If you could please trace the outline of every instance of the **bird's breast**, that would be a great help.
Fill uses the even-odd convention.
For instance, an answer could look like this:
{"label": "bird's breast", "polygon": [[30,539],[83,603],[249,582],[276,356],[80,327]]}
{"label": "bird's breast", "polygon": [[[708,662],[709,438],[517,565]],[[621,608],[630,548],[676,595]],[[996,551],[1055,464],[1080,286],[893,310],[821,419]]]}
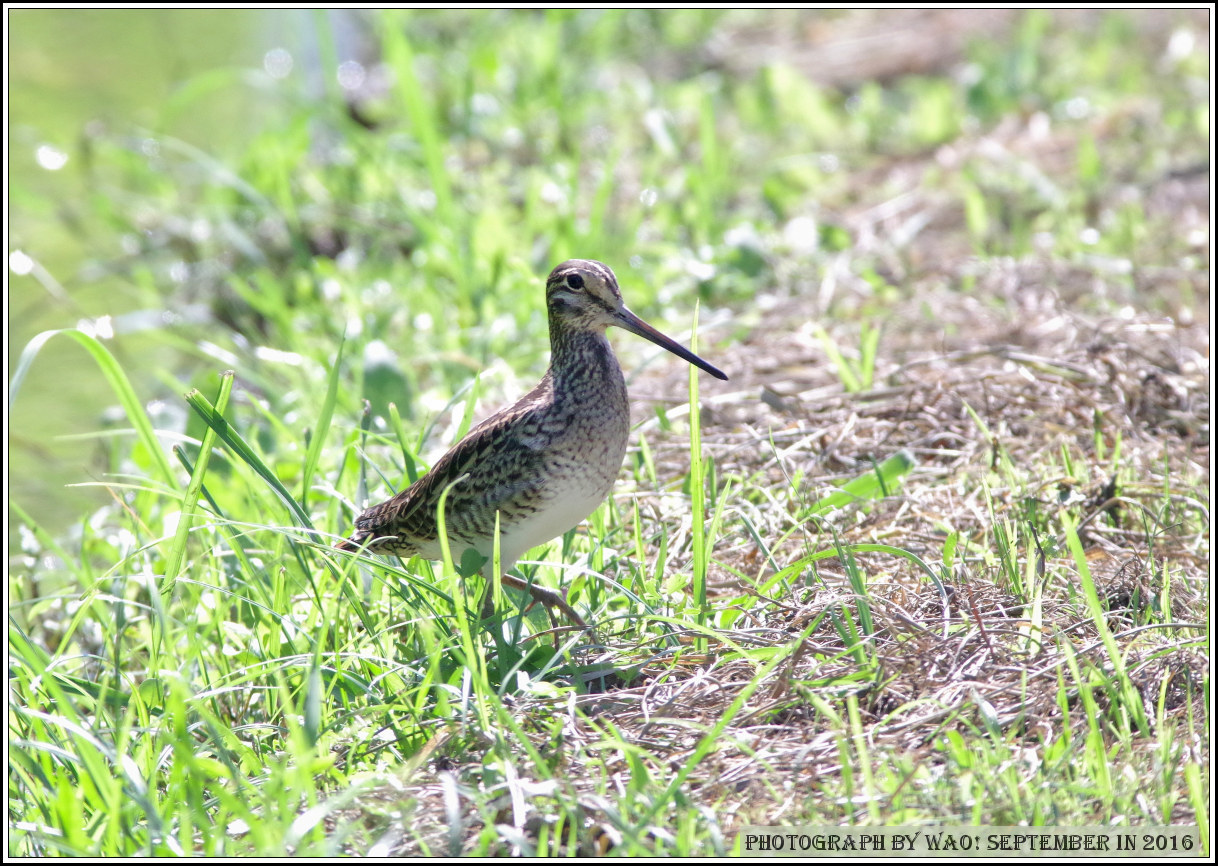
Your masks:
{"label": "bird's breast", "polygon": [[505,561],[516,558],[530,548],[546,542],[574,528],[604,501],[618,476],[625,454],[629,432],[628,417],[618,414],[603,418],[597,413],[574,414],[562,424],[558,432],[550,436],[541,452],[541,471],[529,480],[532,489],[501,510],[501,552]]}

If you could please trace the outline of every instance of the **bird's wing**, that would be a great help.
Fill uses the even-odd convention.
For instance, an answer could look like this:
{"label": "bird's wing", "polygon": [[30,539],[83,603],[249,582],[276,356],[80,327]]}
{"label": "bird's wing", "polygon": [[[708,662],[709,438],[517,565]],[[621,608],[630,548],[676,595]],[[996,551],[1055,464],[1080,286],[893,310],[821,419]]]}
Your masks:
{"label": "bird's wing", "polygon": [[[381,546],[404,552],[410,542],[429,543],[439,538],[436,514],[440,498],[447,486],[452,485],[446,501],[446,522],[449,533],[469,539],[493,535],[496,510],[509,513],[522,507],[526,509],[544,481],[544,452],[550,438],[540,422],[542,414],[537,406],[518,406],[484,421],[440,458],[426,475],[392,498],[364,511],[356,520],[356,533],[352,540],[357,543],[383,536],[396,536],[397,542]],[[375,551],[379,546],[374,542],[370,546]]]}

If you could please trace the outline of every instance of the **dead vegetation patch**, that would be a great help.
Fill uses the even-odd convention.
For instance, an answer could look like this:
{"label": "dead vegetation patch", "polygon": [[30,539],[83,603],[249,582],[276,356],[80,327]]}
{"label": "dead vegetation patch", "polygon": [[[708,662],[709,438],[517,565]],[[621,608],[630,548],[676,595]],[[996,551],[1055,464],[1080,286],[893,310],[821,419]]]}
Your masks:
{"label": "dead vegetation patch", "polygon": [[[885,542],[939,564],[949,530],[970,541],[941,592],[908,558],[868,553],[855,556],[869,584],[865,600],[875,625],[868,639],[874,677],[848,686],[858,695],[869,742],[920,757],[946,727],[1017,727],[1032,742],[1068,723],[1056,689],[1066,651],[1105,667],[1100,637],[1087,610],[1057,515],[1068,510],[1078,522],[1099,597],[1148,713],[1201,713],[1208,660],[1203,642],[1208,620],[1209,502],[1197,494],[1209,472],[1208,328],[1126,310],[1113,317],[1080,312],[1068,278],[1034,261],[988,269],[971,291],[928,290],[888,313],[874,387],[846,394],[798,299],[788,300],[726,364],[732,393],[706,399],[703,437],[722,477],[735,476],[794,494],[750,510],[780,567],[834,543]],[[777,629],[786,640],[819,617],[821,624],[753,714],[768,716],[766,756],[738,755],[760,779],[790,773],[807,780],[838,772],[839,749],[802,696],[810,687],[839,698],[832,686],[795,685],[848,680],[857,667],[826,614],[858,602],[841,561],[823,559],[787,597],[775,598],[758,630]],[[801,522],[804,508],[827,490],[904,447],[920,462],[900,494],[863,512]],[[1035,546],[1018,554],[1018,566],[1044,583],[1038,629],[989,550],[1015,540],[995,538],[994,523],[1036,526]],[[761,582],[769,569],[746,532],[727,535],[715,553],[722,563]],[[675,475],[688,458],[685,442],[671,436],[652,446],[657,459]],[[714,718],[733,697],[729,678],[705,689],[703,720]],[[1147,611],[1167,600],[1166,627],[1147,626]]]}

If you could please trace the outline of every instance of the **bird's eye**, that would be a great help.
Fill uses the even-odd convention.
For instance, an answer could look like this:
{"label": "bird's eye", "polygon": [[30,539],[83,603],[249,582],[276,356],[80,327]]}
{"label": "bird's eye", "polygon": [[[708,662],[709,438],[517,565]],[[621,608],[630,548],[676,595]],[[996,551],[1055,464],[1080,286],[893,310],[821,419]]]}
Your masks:
{"label": "bird's eye", "polygon": [[567,279],[567,285],[573,289],[582,289],[585,283],[584,278],[579,274],[570,274]]}

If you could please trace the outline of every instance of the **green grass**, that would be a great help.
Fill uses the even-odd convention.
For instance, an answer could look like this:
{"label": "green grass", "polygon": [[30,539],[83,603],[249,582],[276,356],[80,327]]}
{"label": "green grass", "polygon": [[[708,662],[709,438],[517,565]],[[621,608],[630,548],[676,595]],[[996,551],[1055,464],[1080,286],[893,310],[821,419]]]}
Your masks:
{"label": "green grass", "polygon": [[[85,432],[97,446],[90,477],[105,503],[56,526],[19,495],[10,500],[9,855],[264,856],[359,854],[729,854],[744,824],[1198,824],[1209,852],[1208,413],[1196,331],[1165,329],[1208,292],[1208,257],[1190,234],[1187,209],[1155,203],[1208,154],[1204,51],[1163,53],[1173,28],[1142,30],[1123,15],[1098,16],[1096,31],[1028,11],[1006,33],[965,48],[965,68],[819,85],[765,27],[802,31],[808,12],[388,12],[371,20],[394,83],[351,117],[337,99],[313,103],[287,85],[268,92],[268,128],[231,162],[154,129],[157,149],[134,146],[130,130],[88,131],[89,169],[73,202],[101,240],[90,252],[125,284],[108,330],[71,319],[29,342],[9,383],[12,410],[38,398],[51,347],[74,349],[73,371],[121,408],[109,429],[64,430],[50,413],[13,432],[29,440]],[[464,562],[406,562],[333,550],[361,506],[406,487],[480,416],[525,392],[546,366],[541,276],[567,256],[603,259],[616,269],[629,305],[732,374],[714,386],[627,337],[613,336],[642,412],[617,490],[583,526],[526,557],[521,574],[566,592],[597,634],[555,628],[519,594],[503,591],[494,621],[479,621],[481,582]],[[720,40],[766,50],[755,67],[713,61],[708,48]],[[48,207],[16,178],[13,209]],[[209,89],[197,80],[176,94],[175,113]],[[202,320],[160,318],[205,300]],[[1034,131],[1040,115],[1052,124],[1052,147]],[[87,276],[53,274],[70,291]]]}

